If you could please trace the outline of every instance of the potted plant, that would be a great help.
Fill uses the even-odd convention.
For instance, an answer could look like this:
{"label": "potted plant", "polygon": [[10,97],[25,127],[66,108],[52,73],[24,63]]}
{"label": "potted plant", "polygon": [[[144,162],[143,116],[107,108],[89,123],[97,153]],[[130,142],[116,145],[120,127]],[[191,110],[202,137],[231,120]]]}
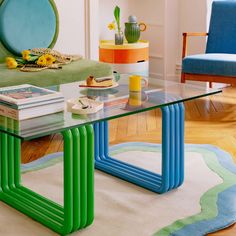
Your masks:
{"label": "potted plant", "polygon": [[114,10],[114,15],[115,21],[114,21],[108,25],[108,28],[111,30],[116,30],[115,35],[115,44],[118,45],[122,45],[124,41],[124,37],[123,33],[121,29],[120,22],[120,9],[117,5]]}

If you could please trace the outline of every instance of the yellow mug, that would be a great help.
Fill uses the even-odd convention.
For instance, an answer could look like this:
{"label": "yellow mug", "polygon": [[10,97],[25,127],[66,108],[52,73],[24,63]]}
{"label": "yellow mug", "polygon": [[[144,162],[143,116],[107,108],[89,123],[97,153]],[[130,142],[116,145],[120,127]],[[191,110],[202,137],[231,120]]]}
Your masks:
{"label": "yellow mug", "polygon": [[132,92],[140,92],[142,88],[142,79],[144,82],[144,87],[147,87],[148,83],[148,80],[139,75],[132,75],[130,76],[129,77],[129,90]]}

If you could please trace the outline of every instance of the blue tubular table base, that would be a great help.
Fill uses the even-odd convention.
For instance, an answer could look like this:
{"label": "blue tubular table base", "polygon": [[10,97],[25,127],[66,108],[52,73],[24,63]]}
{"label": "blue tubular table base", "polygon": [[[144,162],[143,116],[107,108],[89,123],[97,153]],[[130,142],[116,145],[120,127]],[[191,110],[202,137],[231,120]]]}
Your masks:
{"label": "blue tubular table base", "polygon": [[115,159],[109,156],[109,145],[108,122],[106,121],[94,124],[95,141],[95,168],[102,171],[137,185],[157,193],[163,193],[179,187],[184,182],[184,107],[183,103],[177,103],[172,105],[161,107],[162,115],[162,174],[158,174],[129,164]]}

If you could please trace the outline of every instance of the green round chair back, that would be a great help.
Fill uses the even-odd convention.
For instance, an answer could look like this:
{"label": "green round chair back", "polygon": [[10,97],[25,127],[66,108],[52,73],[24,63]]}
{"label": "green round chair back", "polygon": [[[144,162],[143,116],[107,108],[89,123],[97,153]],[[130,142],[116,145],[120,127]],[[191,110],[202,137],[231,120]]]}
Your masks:
{"label": "green round chair back", "polygon": [[6,56],[11,55],[20,55],[22,50],[30,49],[35,48],[52,48],[56,42],[58,35],[58,13],[55,4],[53,0],[0,0],[0,62],[4,60]]}

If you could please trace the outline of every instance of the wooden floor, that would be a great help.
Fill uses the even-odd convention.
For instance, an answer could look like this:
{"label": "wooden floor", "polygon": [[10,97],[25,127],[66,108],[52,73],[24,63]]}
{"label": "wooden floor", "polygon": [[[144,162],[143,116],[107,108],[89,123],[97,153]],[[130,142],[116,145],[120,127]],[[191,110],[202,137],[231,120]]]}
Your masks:
{"label": "wooden floor", "polygon": [[[185,136],[185,142],[188,143],[212,144],[217,146],[230,153],[236,162],[236,87],[229,87],[224,89],[223,93],[219,95],[215,95],[207,98],[191,101],[185,103],[186,111]],[[145,141],[157,143],[161,143],[161,115],[159,110],[154,110],[148,112],[114,120],[110,122],[110,140],[111,144],[127,141]],[[26,142],[22,144],[22,162],[24,163],[32,161],[46,154],[58,151],[63,149],[63,143],[60,135],[53,135],[31,142]],[[236,225],[223,231],[210,235],[221,236],[219,235],[230,236],[236,235]]]}

